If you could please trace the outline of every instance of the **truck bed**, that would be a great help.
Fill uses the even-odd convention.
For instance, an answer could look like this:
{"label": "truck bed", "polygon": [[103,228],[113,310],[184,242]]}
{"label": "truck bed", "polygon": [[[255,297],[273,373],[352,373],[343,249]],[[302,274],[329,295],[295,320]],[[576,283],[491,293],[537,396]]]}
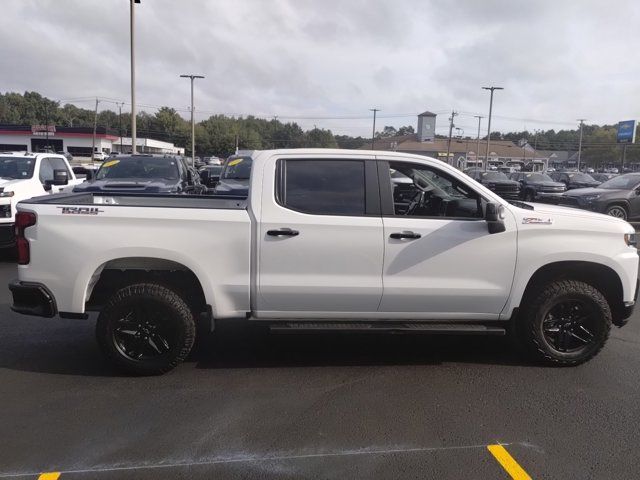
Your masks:
{"label": "truck bed", "polygon": [[104,205],[146,207],[185,208],[228,209],[247,209],[247,198],[243,196],[217,195],[193,195],[160,193],[156,194],[140,193],[114,193],[90,192],[88,193],[64,193],[35,197],[21,202],[25,204],[81,205],[86,206]]}

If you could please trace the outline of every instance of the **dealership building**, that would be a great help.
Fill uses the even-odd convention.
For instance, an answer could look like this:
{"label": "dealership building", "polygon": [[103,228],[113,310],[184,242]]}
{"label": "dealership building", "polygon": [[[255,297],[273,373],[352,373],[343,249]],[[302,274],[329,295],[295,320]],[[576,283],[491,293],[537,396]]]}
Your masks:
{"label": "dealership building", "polygon": [[[88,127],[61,127],[50,125],[0,125],[0,151],[20,151],[39,152],[50,150],[57,152],[67,152],[76,157],[90,157],[94,140],[93,129]],[[132,139],[128,137],[119,137],[104,127],[97,127],[95,135],[95,151],[107,153],[118,152],[131,153]],[[142,153],[173,154],[184,154],[184,149],[177,147],[172,143],[148,138],[136,138],[137,152]]]}

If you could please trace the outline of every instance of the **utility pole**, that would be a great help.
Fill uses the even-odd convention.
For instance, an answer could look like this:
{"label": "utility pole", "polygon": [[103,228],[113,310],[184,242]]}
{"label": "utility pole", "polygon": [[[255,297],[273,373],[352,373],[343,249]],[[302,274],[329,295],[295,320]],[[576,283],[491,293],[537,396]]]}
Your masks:
{"label": "utility pole", "polygon": [[134,10],[134,4],[139,4],[141,0],[130,0],[130,46],[131,80],[131,126],[132,148],[132,154],[137,154],[136,141],[136,111],[135,88],[135,39],[134,32],[135,34]]}
{"label": "utility pole", "polygon": [[179,76],[182,78],[189,78],[191,85],[191,151],[192,165],[195,166],[195,132],[194,109],[194,92],[193,88],[194,84],[194,79],[204,79],[205,77],[201,75],[185,74]]}
{"label": "utility pole", "polygon": [[481,87],[485,90],[490,90],[491,94],[490,95],[490,105],[488,121],[488,133],[487,138],[486,157],[485,166],[484,170],[487,171],[489,162],[490,144],[491,125],[492,113],[493,96],[495,90],[504,90],[500,87],[490,86],[492,87]]}
{"label": "utility pole", "polygon": [[99,101],[97,97],[96,98],[94,114],[94,122],[93,126],[92,143],[91,161],[93,162],[95,159],[95,149],[96,137],[97,119],[97,115],[98,105]]}
{"label": "utility pole", "polygon": [[46,147],[45,147],[48,152],[49,148],[49,123],[48,106],[49,105],[45,104],[45,123],[46,123],[45,127],[46,143]]}
{"label": "utility pole", "polygon": [[124,153],[123,152],[122,128],[122,107],[124,104],[124,102],[121,102],[117,103],[119,110],[119,127],[120,147],[120,154]]}
{"label": "utility pole", "polygon": [[373,151],[374,150],[375,142],[375,133],[376,115],[379,110],[380,109],[374,108],[369,110],[373,112],[373,119],[372,138],[372,143],[371,147]]}
{"label": "utility pole", "polygon": [[578,171],[580,171],[581,157],[582,142],[583,136],[583,129],[584,121],[587,119],[578,119],[580,123],[580,127],[579,142],[578,154],[577,165]]}
{"label": "utility pole", "polygon": [[479,165],[480,157],[480,151],[479,153],[480,145],[480,139],[481,119],[485,117],[479,115],[473,116],[478,119],[478,127],[477,138],[476,159],[476,167],[480,166]]}
{"label": "utility pole", "polygon": [[451,164],[449,156],[450,156],[451,143],[452,137],[452,132],[454,125],[454,119],[458,114],[458,113],[452,110],[452,113],[450,118],[449,119],[450,123],[449,127],[449,131],[447,149],[447,155],[446,160],[448,164]]}

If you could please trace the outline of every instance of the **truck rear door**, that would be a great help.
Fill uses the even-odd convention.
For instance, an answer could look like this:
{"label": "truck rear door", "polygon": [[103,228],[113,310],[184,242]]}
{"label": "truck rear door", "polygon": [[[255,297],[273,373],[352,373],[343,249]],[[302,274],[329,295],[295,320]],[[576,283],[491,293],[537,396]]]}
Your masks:
{"label": "truck rear door", "polygon": [[320,158],[300,155],[270,160],[276,165],[265,166],[262,187],[262,206],[258,237],[258,292],[254,306],[257,318],[293,317],[304,318],[324,318],[339,317],[341,312],[376,312],[382,296],[383,226],[379,211],[380,200],[375,160],[360,155]]}

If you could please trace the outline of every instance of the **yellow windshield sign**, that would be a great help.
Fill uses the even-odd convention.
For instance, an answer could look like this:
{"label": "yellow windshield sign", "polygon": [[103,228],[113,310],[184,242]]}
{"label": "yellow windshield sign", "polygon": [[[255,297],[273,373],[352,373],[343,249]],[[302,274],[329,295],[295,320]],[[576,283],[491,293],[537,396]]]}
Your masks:
{"label": "yellow windshield sign", "polygon": [[244,160],[240,158],[241,159],[236,159],[229,162],[228,165],[229,166],[234,166],[242,162]]}
{"label": "yellow windshield sign", "polygon": [[119,163],[121,161],[119,160],[113,160],[103,163],[103,167],[110,167],[115,165]]}

